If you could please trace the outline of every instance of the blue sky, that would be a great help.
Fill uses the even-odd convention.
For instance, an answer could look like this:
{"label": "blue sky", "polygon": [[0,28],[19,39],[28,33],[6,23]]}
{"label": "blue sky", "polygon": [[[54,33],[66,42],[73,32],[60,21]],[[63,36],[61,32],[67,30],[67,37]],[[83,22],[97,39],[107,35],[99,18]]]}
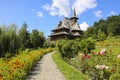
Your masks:
{"label": "blue sky", "polygon": [[75,8],[77,13],[78,18],[79,18],[78,22],[82,30],[86,30],[88,28],[86,27],[92,26],[94,22],[99,20],[101,19],[105,19],[109,16],[113,15],[117,15],[120,14],[120,1],[118,0],[0,0],[0,25],[4,24],[9,25],[12,23],[15,23],[19,28],[22,26],[23,22],[26,22],[28,25],[28,30],[30,31],[34,29],[36,29],[43,32],[46,37],[51,34],[51,30],[55,28],[59,22],[61,20],[65,17],[69,17],[68,18],[72,16],[72,9]]}

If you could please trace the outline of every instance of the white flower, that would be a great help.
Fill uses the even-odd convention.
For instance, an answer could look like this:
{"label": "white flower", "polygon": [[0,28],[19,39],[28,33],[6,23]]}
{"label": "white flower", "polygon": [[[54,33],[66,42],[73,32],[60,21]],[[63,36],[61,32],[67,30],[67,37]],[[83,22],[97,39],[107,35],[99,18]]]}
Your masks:
{"label": "white flower", "polygon": [[98,70],[99,66],[98,65],[94,67],[96,67]]}
{"label": "white flower", "polygon": [[118,58],[120,58],[120,54],[119,53]]}
{"label": "white flower", "polygon": [[99,65],[95,66],[97,69],[108,69],[109,67],[105,65]]}
{"label": "white flower", "polygon": [[110,67],[106,66],[106,70],[107,69]]}

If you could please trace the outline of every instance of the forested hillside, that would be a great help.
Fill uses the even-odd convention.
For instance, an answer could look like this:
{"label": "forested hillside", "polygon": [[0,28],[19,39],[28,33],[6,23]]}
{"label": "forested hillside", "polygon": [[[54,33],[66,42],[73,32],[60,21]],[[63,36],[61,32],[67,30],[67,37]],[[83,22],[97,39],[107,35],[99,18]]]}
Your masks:
{"label": "forested hillside", "polygon": [[120,35],[120,15],[115,15],[117,16],[111,16],[104,20],[102,19],[97,22],[94,22],[94,25],[88,28],[86,32],[85,33],[86,38],[87,37],[91,37],[95,39],[102,40],[103,40],[107,37],[110,36],[108,37],[116,36]]}

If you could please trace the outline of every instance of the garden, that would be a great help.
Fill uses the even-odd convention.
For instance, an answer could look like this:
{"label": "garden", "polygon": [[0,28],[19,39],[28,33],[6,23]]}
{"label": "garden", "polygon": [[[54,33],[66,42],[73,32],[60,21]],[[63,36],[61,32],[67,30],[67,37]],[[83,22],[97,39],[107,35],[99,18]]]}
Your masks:
{"label": "garden", "polygon": [[[93,26],[89,27],[84,33],[84,37],[78,39],[72,40],[66,40],[58,41],[56,46],[58,51],[58,54],[59,52],[63,61],[64,61],[81,73],[81,71],[84,77],[84,74],[87,78],[87,80],[89,79],[92,80],[120,80],[120,15],[115,15],[117,16],[111,16],[105,19],[101,19],[98,21],[94,22]],[[85,80],[84,78],[83,80]]]}
{"label": "garden", "polygon": [[[92,80],[119,80],[120,78],[120,47],[119,47],[120,45],[118,41],[120,40],[119,37],[112,37],[102,41],[93,41],[95,40],[88,38],[90,39],[86,39],[80,40],[81,39],[71,40],[70,41],[66,40],[58,41],[57,43],[57,47],[58,51],[60,54],[63,60],[68,63],[68,64],[76,69],[81,73],[89,79]],[[65,43],[67,44],[64,44]],[[115,45],[116,44],[118,45]]]}

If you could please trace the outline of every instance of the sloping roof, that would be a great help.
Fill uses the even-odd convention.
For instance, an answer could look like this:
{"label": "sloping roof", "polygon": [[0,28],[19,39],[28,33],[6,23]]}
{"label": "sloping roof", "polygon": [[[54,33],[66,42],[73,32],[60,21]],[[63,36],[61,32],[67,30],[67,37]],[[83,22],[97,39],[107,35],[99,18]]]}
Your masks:
{"label": "sloping roof", "polygon": [[62,35],[63,34],[68,35],[68,33],[64,31],[63,32],[55,33],[51,34],[50,36]]}
{"label": "sloping roof", "polygon": [[81,36],[81,34],[77,33],[75,33],[71,35],[75,36]]}
{"label": "sloping roof", "polygon": [[79,30],[77,31],[81,30],[77,22],[71,27],[71,30]]}
{"label": "sloping roof", "polygon": [[56,28],[52,29],[55,30],[56,30],[64,28],[69,29],[70,28],[69,23],[69,19],[67,18],[65,18],[61,21],[60,21]]}

